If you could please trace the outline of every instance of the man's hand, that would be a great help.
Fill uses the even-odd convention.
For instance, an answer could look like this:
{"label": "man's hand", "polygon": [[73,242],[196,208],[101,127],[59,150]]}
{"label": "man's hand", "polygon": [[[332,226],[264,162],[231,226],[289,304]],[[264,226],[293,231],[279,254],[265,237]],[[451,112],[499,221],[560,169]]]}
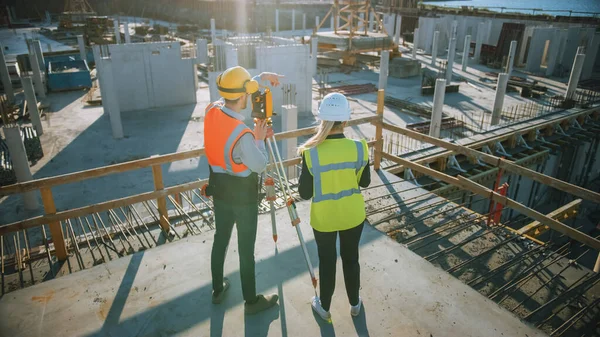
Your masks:
{"label": "man's hand", "polygon": [[255,119],[254,135],[256,140],[264,140],[267,136],[268,132],[268,128],[266,120],[263,120]]}
{"label": "man's hand", "polygon": [[267,131],[266,138],[270,138],[274,136],[274,132],[272,128],[273,127],[268,127]]}
{"label": "man's hand", "polygon": [[275,73],[268,72],[264,72],[260,74],[260,79],[263,81],[268,80],[272,86],[276,87],[277,86],[280,84],[279,79],[284,77],[284,75],[280,75]]}

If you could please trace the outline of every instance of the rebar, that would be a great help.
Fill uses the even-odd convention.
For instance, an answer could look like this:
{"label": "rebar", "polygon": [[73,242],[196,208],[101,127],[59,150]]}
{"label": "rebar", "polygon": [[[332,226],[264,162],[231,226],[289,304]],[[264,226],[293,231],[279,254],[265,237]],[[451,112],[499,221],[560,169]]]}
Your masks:
{"label": "rebar", "polygon": [[[550,336],[562,336],[566,332],[583,317],[586,312],[591,308],[597,305],[600,301],[600,296],[580,310],[574,315],[551,333]],[[560,331],[559,335],[557,333]]]}

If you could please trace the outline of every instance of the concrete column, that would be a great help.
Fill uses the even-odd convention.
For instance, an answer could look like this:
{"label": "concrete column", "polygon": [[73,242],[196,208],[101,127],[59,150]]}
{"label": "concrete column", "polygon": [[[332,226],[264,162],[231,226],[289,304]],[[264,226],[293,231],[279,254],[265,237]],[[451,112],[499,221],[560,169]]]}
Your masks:
{"label": "concrete column", "polygon": [[212,17],[210,21],[211,27],[211,40],[214,45],[216,38],[216,25],[214,17],[213,19]]}
{"label": "concrete column", "polygon": [[401,22],[402,18],[400,15],[396,15],[396,22],[394,39],[394,43],[397,45],[399,45],[400,41],[401,29]]}
{"label": "concrete column", "polygon": [[296,30],[295,29],[295,11],[296,10],[292,9],[292,31]]}
{"label": "concrete column", "polygon": [[340,16],[337,16],[336,21],[337,21],[336,23],[337,29],[340,29]]}
{"label": "concrete column", "polygon": [[114,22],[114,27],[115,43],[117,44],[121,44],[120,26],[118,20],[115,18],[113,22]]}
{"label": "concrete column", "polygon": [[[569,80],[567,90],[565,97],[568,99],[572,99],[576,91],[577,87],[581,74],[585,60],[585,54],[576,54]],[[579,51],[582,49],[578,49],[578,53]]]}
{"label": "concrete column", "polygon": [[413,41],[412,58],[416,60],[417,50],[418,40],[419,28],[416,28],[414,31]]}
{"label": "concrete column", "polygon": [[6,96],[9,102],[14,102],[14,93],[10,76],[7,66],[4,53],[4,47],[0,42],[0,78],[2,82]]}
{"label": "concrete column", "polygon": [[379,83],[378,89],[386,89],[387,85],[387,81],[389,70],[389,60],[390,56],[388,50],[386,50],[381,52],[380,64]]}
{"label": "concrete column", "polygon": [[303,13],[303,20],[302,25],[303,35],[306,35],[306,15],[307,14]]}
{"label": "concrete column", "polygon": [[315,28],[318,32],[318,27],[320,23],[320,17],[318,16],[316,16],[315,21]]}
{"label": "concrete column", "polygon": [[592,76],[594,64],[596,60],[600,46],[600,34],[596,33],[594,36],[585,53],[586,55],[586,60],[584,64],[581,79],[588,79]]}
{"label": "concrete column", "polygon": [[440,138],[441,126],[443,109],[445,93],[446,83],[446,79],[437,79],[436,82],[433,101],[432,115],[431,119],[430,124],[429,136],[433,137]]}
{"label": "concrete column", "polygon": [[84,37],[82,35],[78,35],[77,38],[78,43],[79,47],[80,55],[81,60],[87,61],[87,60]]}
{"label": "concrete column", "polygon": [[47,43],[47,46],[48,52],[52,52],[52,47],[50,43]]}
{"label": "concrete column", "polygon": [[45,93],[45,89],[42,77],[42,73],[40,69],[38,61],[37,56],[34,49],[32,49],[32,53],[29,54],[30,60],[30,64],[32,68],[33,74],[33,79],[35,87],[36,94],[41,98],[45,98],[46,97]]}
{"label": "concrete column", "polygon": [[38,40],[33,40],[29,43],[31,43],[31,49],[35,51],[40,69],[41,68],[44,72],[46,68],[45,66],[45,62],[41,45],[41,42]]}
{"label": "concrete column", "polygon": [[446,76],[446,80],[449,84],[451,83],[453,67],[456,49],[456,39],[454,36],[450,41],[448,53],[447,65]]}
{"label": "concrete column", "polygon": [[357,31],[360,31],[364,29],[364,13],[359,13],[359,19],[360,19],[357,26]]}
{"label": "concrete column", "polygon": [[43,133],[43,129],[37,105],[37,99],[36,99],[33,85],[31,77],[21,77],[21,83],[24,90],[24,95],[26,100],[30,118],[34,128],[40,137]]}
{"label": "concrete column", "polygon": [[475,62],[479,62],[481,51],[484,35],[485,33],[486,35],[485,28],[485,24],[481,21],[478,25],[476,43],[476,45],[474,53],[474,60]]}
{"label": "concrete column", "polygon": [[373,12],[370,13],[369,24],[369,31],[375,32],[375,17]]}
{"label": "concrete column", "polygon": [[[17,180],[20,183],[30,181],[33,179],[30,169],[26,152],[21,136],[19,127],[5,127],[4,132],[6,139],[6,143],[9,150],[13,166]],[[35,191],[31,191],[22,194],[23,196],[25,207],[28,210],[36,210],[38,207],[38,202],[36,196]]]}
{"label": "concrete column", "polygon": [[466,71],[467,70],[469,55],[471,39],[471,35],[467,35],[465,38],[464,46],[463,50],[462,65],[462,71]]}
{"label": "concrete column", "polygon": [[316,36],[312,36],[311,39],[311,50],[312,72],[312,76],[315,76],[317,72],[317,65],[318,45],[318,39]]}
{"label": "concrete column", "polygon": [[[283,105],[282,108],[282,131],[287,131],[296,130],[298,127],[298,111],[297,106],[293,105]],[[283,141],[283,157],[286,159],[290,159],[296,157],[297,138],[290,138]],[[295,167],[292,166],[288,168],[288,178],[292,179],[297,177]]]}
{"label": "concrete column", "polygon": [[165,36],[164,35],[160,35],[160,40],[161,42],[165,42],[166,40]]}
{"label": "concrete column", "polygon": [[506,73],[507,73],[509,78],[510,78],[514,64],[514,60],[517,48],[517,41],[513,40],[510,45],[509,53],[507,63]]}
{"label": "concrete column", "polygon": [[496,92],[493,108],[491,119],[491,125],[496,125],[500,123],[500,121],[506,90],[509,77],[508,73],[500,73],[498,77]]}
{"label": "concrete column", "polygon": [[46,19],[47,24],[51,24],[51,16],[49,12],[47,11],[45,11]]}
{"label": "concrete column", "polygon": [[130,31],[129,30],[128,21],[125,21],[124,24],[124,29],[125,43],[127,44],[131,43]]}
{"label": "concrete column", "polygon": [[436,65],[437,56],[438,46],[439,35],[439,31],[435,31],[433,37],[432,48],[431,65],[435,67]]}
{"label": "concrete column", "polygon": [[115,89],[112,65],[112,60],[105,57],[102,61],[102,72],[100,76],[104,77],[104,84],[102,102],[105,113],[109,115],[113,137],[116,139],[120,139],[124,136],[117,93]]}
{"label": "concrete column", "polygon": [[330,17],[330,26],[331,30],[334,30],[334,19],[333,15],[331,16]]}
{"label": "concrete column", "polygon": [[279,32],[279,11],[277,8],[275,11],[275,29],[276,27],[275,31],[278,32]]}

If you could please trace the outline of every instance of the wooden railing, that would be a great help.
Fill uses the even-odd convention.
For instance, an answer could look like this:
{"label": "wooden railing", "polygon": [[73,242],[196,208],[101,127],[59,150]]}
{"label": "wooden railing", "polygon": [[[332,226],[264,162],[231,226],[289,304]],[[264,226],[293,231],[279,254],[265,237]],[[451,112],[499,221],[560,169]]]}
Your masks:
{"label": "wooden railing", "polygon": [[[35,217],[0,226],[0,235],[48,224],[53,238],[56,256],[61,261],[68,257],[60,222],[69,219],[155,199],[159,213],[159,221],[162,229],[168,231],[170,226],[166,203],[167,198],[171,195],[200,188],[205,184],[206,180],[195,181],[169,187],[164,186],[161,165],[174,162],[203,156],[206,152],[203,148],[194,150],[157,156],[68,174],[0,187],[0,197],[20,193],[39,190],[44,204],[45,215]],[[455,153],[482,160],[487,163],[533,179],[563,191],[597,202],[600,198],[599,194],[538,173],[497,157],[474,150],[475,146],[466,147],[430,137],[383,122],[384,91],[379,89],[377,101],[377,114],[349,121],[347,127],[370,123],[376,126],[375,139],[367,143],[374,148],[374,156],[373,165],[376,170],[380,169],[382,158],[428,175],[455,186],[489,198],[508,207],[512,208],[543,224],[600,251],[600,241],[570,227],[546,215],[542,214],[463,177],[452,177],[423,165],[421,160],[413,162],[383,151],[383,129],[436,145],[446,149],[442,154],[436,154],[436,158],[445,154],[446,156]],[[145,168],[151,168],[154,181],[154,191],[121,198],[73,209],[57,212],[52,193],[52,187]],[[275,135],[277,141],[311,135],[317,131],[316,126],[279,133]],[[547,127],[552,123],[559,123],[575,118],[580,119],[593,112],[575,112],[570,116],[538,125],[537,128]],[[283,161],[285,167],[299,164],[302,160],[298,157]],[[536,127],[519,130],[520,134],[535,132]]]}
{"label": "wooden railing", "polygon": [[[63,233],[60,222],[69,219],[133,204],[156,199],[159,213],[160,227],[167,232],[170,227],[167,209],[166,198],[170,195],[201,188],[208,180],[200,180],[165,188],[163,180],[163,174],[161,165],[183,160],[200,157],[206,154],[204,148],[199,149],[157,156],[77,172],[0,187],[0,197],[37,190],[41,192],[45,214],[20,221],[0,226],[0,235],[48,224],[54,242],[55,254],[59,260],[67,259],[67,252],[63,237]],[[151,168],[154,182],[154,191],[121,198],[73,209],[57,212],[52,191],[52,187],[79,182],[91,179],[145,168]],[[279,133],[274,136],[277,141],[311,135],[317,131],[316,126]],[[347,126],[353,126],[370,123],[381,126],[381,115],[373,115],[348,121]],[[301,158],[286,159],[283,163],[286,167],[301,163]],[[370,141],[368,146],[373,146],[376,142]]]}

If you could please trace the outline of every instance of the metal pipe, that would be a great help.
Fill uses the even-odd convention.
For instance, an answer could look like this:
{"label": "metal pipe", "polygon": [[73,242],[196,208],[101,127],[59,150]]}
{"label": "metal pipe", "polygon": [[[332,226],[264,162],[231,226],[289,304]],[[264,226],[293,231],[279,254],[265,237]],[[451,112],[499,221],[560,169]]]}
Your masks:
{"label": "metal pipe", "polygon": [[16,265],[17,271],[18,269],[20,286],[22,288],[24,287],[24,283],[21,265],[21,261],[22,261],[20,253],[19,240],[16,236],[19,234],[16,231],[16,235],[13,235],[13,241],[15,249]]}
{"label": "metal pipe", "polygon": [[[99,236],[99,233],[98,232],[93,230],[90,224],[88,219],[84,215],[85,224],[86,222],[89,231],[92,235],[92,237],[97,248],[102,258],[102,261],[105,262],[107,261],[106,258],[103,253],[99,243],[97,239],[97,236]],[[79,220],[82,224],[83,224],[83,221]]]}
{"label": "metal pipe", "polygon": [[24,241],[26,250],[27,258],[27,263],[29,267],[32,285],[35,284],[35,280],[32,267],[32,263],[30,252],[30,244],[29,239],[27,235],[27,229],[26,229],[24,230],[23,231]]}
{"label": "metal pipe", "polygon": [[[565,309],[569,307],[571,303],[576,297],[568,298],[565,303],[561,303],[564,305],[558,310],[553,310],[551,315],[547,317],[536,325],[537,329],[542,326],[549,321],[554,317],[559,314]],[[587,282],[593,279],[594,281],[585,286],[581,286],[586,289],[583,289],[579,294],[583,294],[600,282],[600,276],[596,274],[585,281]],[[544,306],[550,303],[548,301]],[[551,301],[557,300],[556,298]],[[534,314],[532,312],[530,315]],[[543,307],[540,307],[539,310]]]}
{"label": "metal pipe", "polygon": [[[45,228],[45,224],[40,227],[42,228],[43,242],[44,245],[46,250],[46,254],[48,261],[49,268],[53,278],[56,276],[53,269],[53,265],[50,250],[48,243],[47,236]],[[2,264],[2,268],[3,270],[3,266]],[[4,238],[2,237],[0,237],[0,238]],[[2,263],[3,265],[3,260]]]}
{"label": "metal pipe", "polygon": [[[84,262],[81,254],[79,248],[75,235],[70,219],[66,219],[66,224],[68,224],[67,230],[68,231],[66,232],[71,234],[71,239],[75,249],[76,258],[77,260],[81,270],[84,270],[85,268]],[[70,232],[69,231],[70,228]]]}
{"label": "metal pipe", "polygon": [[[551,333],[550,336],[561,336],[565,333],[576,323],[580,320],[589,309],[597,305],[600,301],[600,296],[587,305],[566,321],[560,326]],[[560,330],[564,330],[558,334],[557,334]]]}
{"label": "metal pipe", "polygon": [[[545,258],[517,274],[517,275],[512,281],[505,284],[487,297],[493,300],[493,299],[498,296],[501,292],[506,291],[511,289],[523,281],[529,279],[535,275],[534,273],[529,273],[533,270],[538,266],[542,264],[542,262],[550,258],[553,255],[551,254]],[[541,267],[540,270],[542,270],[560,260],[564,256],[560,255],[549,263]],[[560,251],[567,247],[569,243],[564,244],[559,250]],[[525,276],[521,277],[522,274],[526,274]]]}
{"label": "metal pipe", "polygon": [[89,249],[92,256],[92,258],[94,262],[94,264],[97,260],[94,253],[91,245],[87,237],[87,234],[84,229],[81,221],[80,218],[76,218],[76,224],[77,222],[80,226],[81,230]]}

